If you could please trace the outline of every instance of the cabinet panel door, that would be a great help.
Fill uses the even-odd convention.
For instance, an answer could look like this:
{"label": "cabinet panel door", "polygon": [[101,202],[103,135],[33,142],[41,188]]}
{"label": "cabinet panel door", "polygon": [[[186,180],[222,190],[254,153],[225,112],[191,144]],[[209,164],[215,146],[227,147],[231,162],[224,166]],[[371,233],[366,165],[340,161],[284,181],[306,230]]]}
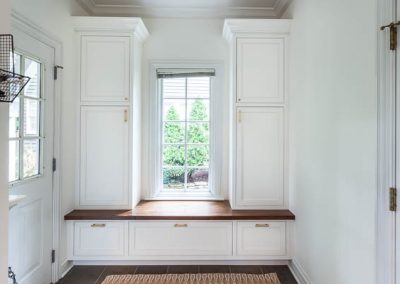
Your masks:
{"label": "cabinet panel door", "polygon": [[237,114],[238,118],[237,127],[237,148],[236,203],[237,206],[261,207],[266,206],[284,206],[284,115],[283,108],[277,107],[240,107]]}
{"label": "cabinet panel door", "polygon": [[81,47],[81,101],[114,102],[127,102],[129,99],[129,76],[130,50],[129,37],[93,36],[82,36]]}
{"label": "cabinet panel door", "polygon": [[259,38],[257,39],[239,38],[237,41],[237,101],[244,103],[284,103],[284,97],[285,71],[284,68],[284,39],[263,39]]}
{"label": "cabinet panel door", "polygon": [[131,255],[183,256],[209,255],[212,256],[232,256],[232,222],[219,222],[215,221],[209,222],[196,222],[174,221],[150,222],[134,222],[130,223],[129,250]]}
{"label": "cabinet panel door", "polygon": [[108,107],[89,106],[81,107],[81,154],[80,158],[81,166],[81,172],[80,205],[104,205],[125,206],[129,205],[129,140],[128,111],[126,107],[106,106]]}
{"label": "cabinet panel door", "polygon": [[281,256],[286,255],[286,222],[281,222],[260,221],[256,222],[237,222],[237,255],[242,256],[254,256],[258,255],[271,256]]}
{"label": "cabinet panel door", "polygon": [[125,254],[124,249],[125,227],[123,222],[111,222],[96,221],[92,222],[76,222],[74,225],[74,256],[122,256]]}

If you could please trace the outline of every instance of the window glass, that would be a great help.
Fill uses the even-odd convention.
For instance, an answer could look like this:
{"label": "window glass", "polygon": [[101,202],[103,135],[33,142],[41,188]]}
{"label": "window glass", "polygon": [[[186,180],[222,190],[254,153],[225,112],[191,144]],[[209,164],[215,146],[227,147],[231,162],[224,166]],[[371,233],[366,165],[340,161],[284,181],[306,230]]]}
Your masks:
{"label": "window glass", "polygon": [[210,191],[208,186],[209,180],[210,142],[210,85],[211,77],[189,77],[187,78],[167,78],[159,79],[160,81],[162,100],[162,164],[162,192],[191,192]]}
{"label": "window glass", "polygon": [[9,111],[9,182],[15,182],[39,175],[41,171],[40,167],[41,163],[41,157],[42,137],[41,133],[42,129],[41,121],[42,113],[42,103],[43,103],[41,87],[42,67],[41,63],[33,59],[28,58],[20,54],[15,54],[14,60],[15,68],[15,72],[31,77],[31,79],[18,97],[10,104]]}

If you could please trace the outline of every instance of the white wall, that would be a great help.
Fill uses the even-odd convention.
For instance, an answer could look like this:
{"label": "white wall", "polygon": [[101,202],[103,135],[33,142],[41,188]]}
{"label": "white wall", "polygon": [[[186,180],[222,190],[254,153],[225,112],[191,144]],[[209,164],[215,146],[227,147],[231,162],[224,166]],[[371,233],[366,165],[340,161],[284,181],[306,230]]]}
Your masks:
{"label": "white wall", "polygon": [[[12,9],[61,40],[63,45],[63,63],[64,69],[62,72],[63,81],[62,94],[62,128],[61,141],[62,145],[61,154],[62,160],[58,167],[61,172],[62,179],[61,196],[61,218],[66,213],[74,209],[75,176],[76,116],[77,118],[76,103],[76,99],[77,93],[75,89],[76,75],[75,45],[71,14],[76,15],[86,15],[73,0],[35,0],[35,3],[28,0],[12,0]],[[58,254],[62,263],[66,260],[66,236],[64,223],[62,220],[61,241],[61,250]],[[69,265],[64,262],[64,266]]]}
{"label": "white wall", "polygon": [[[7,283],[8,252],[8,210],[8,104],[4,103],[0,103],[0,225],[0,283]],[[0,34],[9,33],[10,31],[11,0],[2,0],[0,12]]]}
{"label": "white wall", "polygon": [[[222,36],[223,20],[213,19],[150,19],[144,19],[144,22],[150,34],[149,38],[145,42],[143,48],[143,114],[144,131],[143,153],[148,153],[146,138],[148,134],[146,131],[149,120],[149,109],[148,105],[149,89],[149,69],[150,61],[168,60],[173,62],[174,60],[187,61],[193,60],[201,62],[220,61],[224,66],[224,93],[216,95],[223,95],[224,107],[223,111],[224,113],[224,142],[223,165],[222,188],[225,198],[227,195],[228,179],[227,181],[228,167],[228,82],[227,76],[228,72],[228,46]],[[145,169],[143,175],[144,188],[147,188],[146,178],[148,175]],[[144,154],[143,159],[144,164],[142,168],[146,169],[146,157]]]}
{"label": "white wall", "polygon": [[292,67],[291,106],[291,186],[295,194],[294,210],[296,215],[296,244],[295,257],[313,284],[360,284],[375,283],[375,248],[377,177],[377,82],[376,49],[377,43],[376,0],[325,1],[315,0],[295,0],[293,10],[293,24],[291,54]]}

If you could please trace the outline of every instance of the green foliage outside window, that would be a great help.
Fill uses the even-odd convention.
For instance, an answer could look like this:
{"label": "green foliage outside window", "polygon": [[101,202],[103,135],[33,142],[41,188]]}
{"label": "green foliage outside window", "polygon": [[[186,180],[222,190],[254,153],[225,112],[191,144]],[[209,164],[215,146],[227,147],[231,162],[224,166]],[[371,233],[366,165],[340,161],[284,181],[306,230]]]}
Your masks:
{"label": "green foliage outside window", "polygon": [[[184,181],[185,149],[184,145],[180,146],[165,146],[163,155],[165,165],[182,166],[182,169],[169,169],[164,171],[163,180],[164,178],[164,184],[179,183]],[[187,138],[187,143],[201,143],[208,144],[209,138],[209,126],[207,122],[198,122],[196,123],[188,123]],[[209,148],[207,145],[187,146],[187,162],[188,166],[208,166]],[[165,143],[180,143],[184,142],[185,134],[184,123],[166,122],[164,130],[164,139]],[[188,119],[190,121],[203,121],[208,120],[207,108],[203,101],[204,100],[195,100],[192,106],[192,109]],[[166,119],[169,121],[174,120],[180,120],[179,115],[174,106],[171,106],[167,111]],[[191,175],[190,169],[187,175]]]}

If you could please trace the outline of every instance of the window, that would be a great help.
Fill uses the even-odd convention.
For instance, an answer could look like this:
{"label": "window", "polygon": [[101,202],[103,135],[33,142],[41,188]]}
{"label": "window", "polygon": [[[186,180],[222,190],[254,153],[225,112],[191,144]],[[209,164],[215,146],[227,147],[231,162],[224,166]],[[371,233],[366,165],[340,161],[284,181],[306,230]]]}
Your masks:
{"label": "window", "polygon": [[36,176],[40,175],[41,171],[41,166],[42,128],[41,114],[42,102],[42,64],[35,60],[19,54],[15,54],[15,72],[28,76],[32,79],[29,82],[18,97],[10,104],[9,115],[9,182],[16,182]]}
{"label": "window", "polygon": [[162,128],[162,168],[163,186],[162,191],[166,192],[175,191],[208,191],[209,162],[210,158],[209,146],[210,114],[209,116],[210,93],[210,88],[211,76],[199,77],[167,78],[160,79],[160,84],[162,96],[163,127]]}
{"label": "window", "polygon": [[175,198],[218,198],[219,182],[216,173],[220,161],[217,141],[219,136],[218,131],[219,116],[216,112],[219,98],[223,96],[217,86],[217,76],[215,68],[155,68],[157,87],[157,98],[155,120],[155,136],[149,138],[156,140],[155,151],[156,181],[154,182],[153,197],[158,198],[170,197]]}

